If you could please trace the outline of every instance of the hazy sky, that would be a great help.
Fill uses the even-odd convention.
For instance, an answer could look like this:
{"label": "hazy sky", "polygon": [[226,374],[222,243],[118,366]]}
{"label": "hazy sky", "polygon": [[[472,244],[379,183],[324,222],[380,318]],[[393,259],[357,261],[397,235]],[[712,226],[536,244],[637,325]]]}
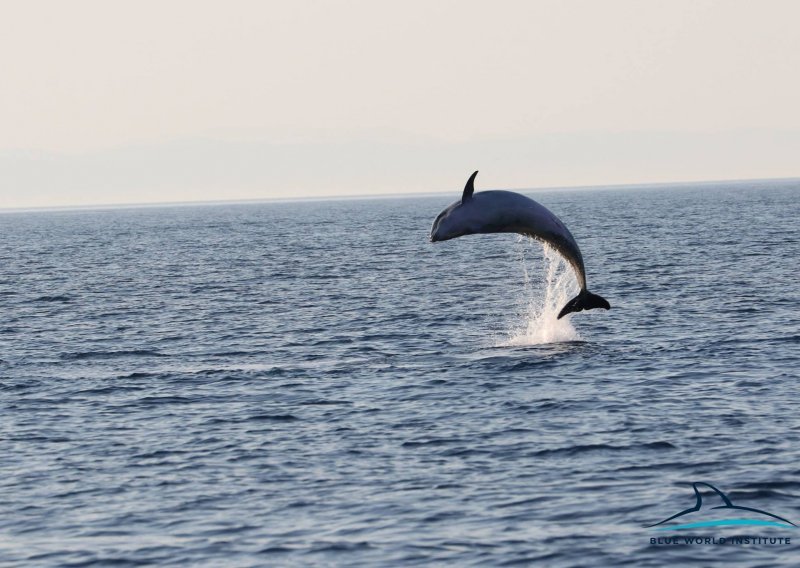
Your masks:
{"label": "hazy sky", "polygon": [[329,1],[34,1],[0,3],[0,207],[280,197],[453,190],[457,194],[471,171],[481,169],[477,188],[518,187],[800,176],[800,1],[643,1]]}

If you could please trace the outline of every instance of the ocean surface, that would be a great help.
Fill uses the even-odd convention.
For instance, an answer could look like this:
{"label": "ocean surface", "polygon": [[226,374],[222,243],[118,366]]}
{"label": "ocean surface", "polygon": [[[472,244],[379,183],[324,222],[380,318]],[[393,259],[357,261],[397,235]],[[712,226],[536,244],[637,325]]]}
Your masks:
{"label": "ocean surface", "polygon": [[[583,250],[590,289],[611,301],[611,311],[593,310],[556,321],[554,315],[575,291],[574,279],[558,256],[517,235],[474,235],[432,245],[427,239],[433,217],[461,194],[422,197],[2,213],[0,222],[0,566],[619,566],[710,565],[723,561],[745,566],[800,566],[800,528],[741,526],[680,530],[645,528],[696,504],[691,482],[713,483],[736,505],[764,510],[800,525],[800,181],[779,181],[529,192],[566,222]],[[791,537],[791,544],[653,544],[651,537]],[[751,518],[751,512],[739,510],[730,518]]]}

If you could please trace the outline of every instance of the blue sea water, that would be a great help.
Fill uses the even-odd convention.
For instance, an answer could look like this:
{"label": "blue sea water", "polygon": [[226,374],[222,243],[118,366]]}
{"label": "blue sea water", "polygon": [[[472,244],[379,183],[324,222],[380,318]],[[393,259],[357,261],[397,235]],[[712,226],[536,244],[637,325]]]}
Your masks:
{"label": "blue sea water", "polygon": [[433,245],[426,240],[432,219],[454,196],[11,213],[0,215],[0,560],[3,566],[412,566],[416,565],[659,566],[734,562],[744,566],[799,565],[800,530],[770,527],[720,527],[691,534],[715,537],[738,535],[793,538],[791,545],[652,545],[665,532],[644,528],[696,504],[691,482],[711,482],[738,505],[765,510],[800,524],[800,291],[800,181],[783,181],[537,192],[529,194],[555,212],[571,229],[584,253],[590,289],[608,299],[613,309],[579,313],[555,322],[554,313],[575,288],[568,270],[539,244],[513,235],[476,235]]}

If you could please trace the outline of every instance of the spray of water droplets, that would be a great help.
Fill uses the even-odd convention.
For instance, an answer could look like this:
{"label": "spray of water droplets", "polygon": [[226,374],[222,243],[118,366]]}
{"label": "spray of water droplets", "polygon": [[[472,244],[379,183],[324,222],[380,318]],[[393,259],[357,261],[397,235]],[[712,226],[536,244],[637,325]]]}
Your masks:
{"label": "spray of water droplets", "polygon": [[[502,346],[513,346],[536,345],[581,340],[580,335],[570,322],[569,316],[557,320],[558,313],[568,301],[578,293],[578,286],[572,268],[551,246],[527,237],[521,237],[517,242],[520,261],[524,277],[523,295],[520,304],[521,312],[519,320],[513,324],[508,335],[502,342]],[[538,252],[543,250],[543,257],[533,258],[532,252]]]}

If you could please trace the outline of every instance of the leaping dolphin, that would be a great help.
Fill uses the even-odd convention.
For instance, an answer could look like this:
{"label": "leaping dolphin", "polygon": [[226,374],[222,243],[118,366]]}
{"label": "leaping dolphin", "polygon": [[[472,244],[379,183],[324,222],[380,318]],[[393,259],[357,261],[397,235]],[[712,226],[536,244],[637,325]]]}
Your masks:
{"label": "leaping dolphin", "polygon": [[584,262],[579,248],[573,236],[563,223],[549,210],[532,199],[514,192],[497,190],[487,191],[474,194],[474,180],[479,171],[475,171],[467,181],[461,200],[454,203],[439,214],[433,224],[430,236],[431,242],[443,241],[470,234],[493,233],[517,233],[529,236],[547,243],[553,247],[568,261],[575,271],[580,287],[580,293],[565,305],[558,315],[558,320],[569,313],[598,308],[610,309],[610,303],[600,296],[592,293],[587,289]]}

